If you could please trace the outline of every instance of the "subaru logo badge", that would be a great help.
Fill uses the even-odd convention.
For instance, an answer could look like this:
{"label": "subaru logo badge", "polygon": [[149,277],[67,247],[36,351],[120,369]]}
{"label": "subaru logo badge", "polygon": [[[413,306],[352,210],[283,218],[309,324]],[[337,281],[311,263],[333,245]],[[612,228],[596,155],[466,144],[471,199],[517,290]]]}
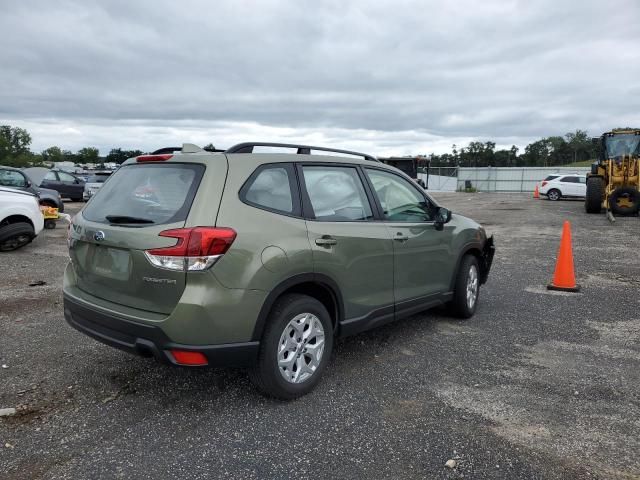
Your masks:
{"label": "subaru logo badge", "polygon": [[100,241],[104,240],[105,236],[104,232],[102,231],[98,231],[94,234],[94,238],[96,241]]}

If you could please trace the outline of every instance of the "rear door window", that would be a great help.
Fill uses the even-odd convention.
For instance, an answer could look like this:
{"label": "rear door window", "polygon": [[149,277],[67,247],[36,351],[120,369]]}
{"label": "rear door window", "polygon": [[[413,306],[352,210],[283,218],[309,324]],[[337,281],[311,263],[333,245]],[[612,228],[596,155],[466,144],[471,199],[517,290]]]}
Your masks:
{"label": "rear door window", "polygon": [[185,221],[189,212],[194,197],[205,169],[204,165],[171,163],[162,165],[156,164],[137,164],[123,167],[113,174],[113,178],[102,186],[82,212],[83,217],[90,221],[102,223],[137,224],[166,224]]}
{"label": "rear door window", "polygon": [[302,171],[306,190],[315,220],[335,222],[342,221],[367,221],[373,218],[372,210],[356,168],[352,167],[332,166],[303,166]]}
{"label": "rear door window", "polygon": [[577,177],[573,176],[566,176],[559,180],[562,182],[569,183],[578,183],[578,181]]}

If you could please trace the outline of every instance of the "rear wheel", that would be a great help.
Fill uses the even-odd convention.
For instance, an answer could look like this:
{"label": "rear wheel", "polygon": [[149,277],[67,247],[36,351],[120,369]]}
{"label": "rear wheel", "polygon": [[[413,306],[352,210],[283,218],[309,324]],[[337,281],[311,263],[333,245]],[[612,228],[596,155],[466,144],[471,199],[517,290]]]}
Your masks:
{"label": "rear wheel", "polygon": [[25,222],[16,222],[18,223],[7,224],[0,227],[0,251],[12,251],[20,248],[31,242],[35,235],[33,226]]}
{"label": "rear wheel", "polygon": [[555,189],[551,189],[547,194],[547,196],[549,200],[556,201],[560,199],[561,197],[561,193],[559,190]]}
{"label": "rear wheel", "polygon": [[457,274],[454,291],[454,297],[449,306],[451,313],[455,316],[465,319],[473,316],[476,310],[480,291],[480,285],[479,264],[477,258],[472,255],[465,255],[462,260]]}
{"label": "rear wheel", "polygon": [[620,187],[613,191],[609,197],[609,203],[611,211],[617,215],[633,215],[637,213],[640,207],[640,193],[636,188],[628,186],[630,187]]}
{"label": "rear wheel", "polygon": [[330,316],[323,304],[313,297],[297,294],[284,295],[277,301],[269,315],[266,328],[261,340],[258,363],[250,372],[250,380],[262,392],[277,399],[290,400],[299,397],[311,391],[317,384],[328,362],[333,347],[333,328]]}
{"label": "rear wheel", "polygon": [[590,177],[587,179],[585,203],[585,209],[587,213],[601,213],[602,202],[604,195],[604,180],[600,177]]}

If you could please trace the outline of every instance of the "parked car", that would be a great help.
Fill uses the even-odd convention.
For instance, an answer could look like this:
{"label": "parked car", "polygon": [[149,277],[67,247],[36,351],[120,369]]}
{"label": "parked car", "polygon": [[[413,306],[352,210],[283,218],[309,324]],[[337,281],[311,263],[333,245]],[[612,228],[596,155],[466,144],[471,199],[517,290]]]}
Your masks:
{"label": "parked car", "polygon": [[[493,241],[479,224],[440,206],[407,175],[366,154],[298,145],[293,146],[299,154],[252,154],[253,146],[282,146],[281,144],[241,144],[222,153],[209,153],[191,144],[174,153],[141,156],[127,160],[74,219],[69,232],[70,261],[64,275],[64,313],[68,324],[106,344],[177,366],[250,366],[250,379],[264,393],[284,400],[308,393],[316,385],[329,360],[335,337],[354,334],[444,304],[458,317],[470,318],[477,309],[480,286],[487,280],[493,257]],[[360,156],[348,157],[320,155],[324,151]]]}
{"label": "parked car", "polygon": [[584,198],[586,194],[586,175],[572,174],[570,175],[559,175],[554,177],[553,175],[548,176],[541,184],[539,190],[539,194],[547,196],[548,200],[556,201],[564,197]]}
{"label": "parked car", "polygon": [[0,187],[0,252],[12,251],[22,247],[28,244],[42,231],[44,224],[44,218],[40,210],[40,206],[36,195],[32,193],[10,188]]}
{"label": "parked car", "polygon": [[56,170],[51,170],[40,167],[32,167],[24,170],[40,187],[51,189],[58,191],[62,197],[71,199],[73,201],[83,201],[84,180],[64,171]]}
{"label": "parked car", "polygon": [[61,214],[64,210],[64,204],[58,192],[54,190],[38,187],[25,172],[15,168],[6,166],[0,166],[0,186],[18,189],[32,193],[38,196],[40,205],[57,208]]}
{"label": "parked car", "polygon": [[113,172],[110,171],[106,172],[95,172],[90,175],[87,180],[84,186],[83,199],[86,201],[90,199],[99,189],[106,180],[110,177]]}

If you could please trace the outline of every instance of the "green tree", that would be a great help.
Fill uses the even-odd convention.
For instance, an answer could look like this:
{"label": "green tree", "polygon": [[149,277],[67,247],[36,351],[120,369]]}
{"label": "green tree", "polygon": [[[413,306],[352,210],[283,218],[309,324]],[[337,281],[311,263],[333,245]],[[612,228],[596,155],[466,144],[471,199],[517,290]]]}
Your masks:
{"label": "green tree", "polygon": [[99,157],[99,150],[94,147],[84,147],[77,152],[76,157],[76,161],[81,164],[94,163],[92,164],[98,163]]}
{"label": "green tree", "polygon": [[30,135],[26,130],[19,127],[12,127],[8,125],[2,125],[0,128],[0,164],[23,167],[28,165],[32,158],[32,154],[29,149],[32,140]]}
{"label": "green tree", "polygon": [[64,160],[63,151],[57,146],[51,146],[41,152],[42,160],[44,162],[52,163],[56,162],[60,162]]}
{"label": "green tree", "polygon": [[105,158],[105,162],[114,162],[120,164],[130,158],[138,156],[143,154],[143,152],[139,150],[123,150],[120,148],[113,148]]}

